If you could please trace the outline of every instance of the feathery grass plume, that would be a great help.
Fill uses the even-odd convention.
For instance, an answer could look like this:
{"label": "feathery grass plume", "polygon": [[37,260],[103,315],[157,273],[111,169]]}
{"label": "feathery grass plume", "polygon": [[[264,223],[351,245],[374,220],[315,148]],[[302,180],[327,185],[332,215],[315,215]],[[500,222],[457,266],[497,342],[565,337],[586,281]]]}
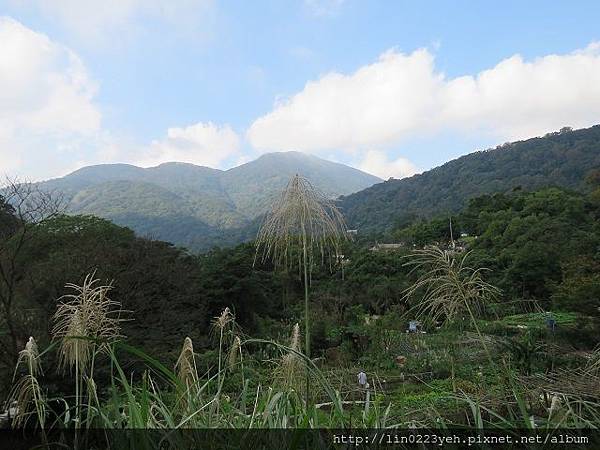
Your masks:
{"label": "feathery grass plume", "polygon": [[30,336],[26,344],[24,349],[20,351],[18,357],[16,370],[21,364],[25,364],[28,369],[30,375],[35,376],[43,374],[41,366],[41,362],[38,348],[37,344],[34,338]]}
{"label": "feathery grass plume", "polygon": [[212,323],[213,325],[213,329],[220,332],[225,330],[227,326],[235,320],[235,317],[229,308],[230,307],[226,307],[219,316],[215,317]]}
{"label": "feathery grass plume", "polygon": [[[339,261],[341,243],[348,239],[347,229],[342,215],[333,202],[317,189],[306,179],[296,174],[290,181],[280,197],[266,217],[257,235],[256,244],[255,264],[260,254],[262,261],[271,260],[275,266],[283,266],[287,269],[297,262],[300,273],[303,278],[305,302],[304,320],[305,324],[305,355],[310,358],[309,288],[309,276],[316,254],[320,256],[322,264],[327,256],[331,268],[334,262]],[[307,381],[307,402],[309,395],[309,385]]]}
{"label": "feathery grass plume", "polygon": [[293,328],[289,346],[289,351],[285,354],[284,354],[276,371],[276,378],[283,386],[288,388],[297,386],[298,382],[298,376],[303,365],[303,363],[299,355],[301,345],[300,344],[300,328],[298,323],[296,323]]}
{"label": "feathery grass plume", "polygon": [[245,386],[246,382],[244,372],[244,365],[242,349],[242,342],[240,336],[236,335],[233,340],[232,344],[229,350],[228,358],[227,362],[228,370],[232,372],[238,363],[238,357],[239,359],[240,370],[242,381],[242,386]]}
{"label": "feathery grass plume", "polygon": [[190,337],[185,337],[183,345],[180,354],[175,365],[175,369],[176,375],[182,386],[177,388],[179,401],[186,411],[194,404],[199,392],[199,379],[196,364],[193,343]]}
{"label": "feathery grass plume", "polygon": [[474,322],[475,316],[481,313],[485,304],[497,298],[501,291],[497,288],[483,280],[482,273],[486,268],[474,269],[466,265],[470,252],[458,253],[441,249],[435,245],[421,250],[417,250],[408,256],[408,260],[404,265],[413,267],[412,272],[419,270],[425,271],[414,284],[404,292],[404,298],[408,299],[422,293],[418,306],[421,314],[426,314],[435,320],[452,321],[461,313],[467,312]]}
{"label": "feathery grass plume", "polygon": [[120,302],[111,300],[108,295],[113,285],[96,285],[100,281],[94,278],[95,272],[87,275],[82,286],[69,283],[65,287],[74,291],[74,293],[64,295],[59,299],[60,303],[54,316],[55,324],[53,330],[54,339],[61,339],[60,352],[60,363],[61,367],[78,365],[80,370],[84,370],[90,362],[92,357],[92,352],[98,344],[102,346],[122,336],[120,332],[121,315]]}
{"label": "feathery grass plume", "polygon": [[295,351],[298,352],[300,351],[300,328],[298,323],[296,323],[293,328],[293,330],[290,342],[290,348]]}
{"label": "feathery grass plume", "polygon": [[[15,371],[15,376],[20,365],[25,365],[27,369],[28,373],[19,379],[12,389],[9,397],[11,402],[16,402],[17,408],[17,413],[13,419],[13,426],[18,427],[25,425],[29,417],[35,412],[40,428],[44,429],[46,413],[46,405],[37,377],[42,372],[39,353],[37,344],[34,338],[30,337],[23,350],[20,351]],[[33,412],[31,407],[33,403]]]}
{"label": "feathery grass plume", "polygon": [[424,272],[412,286],[404,291],[404,298],[408,299],[421,294],[418,306],[419,314],[429,316],[434,320],[451,321],[466,311],[492,366],[493,362],[490,351],[477,323],[476,316],[480,315],[483,311],[485,304],[494,300],[501,294],[499,289],[483,280],[482,273],[486,268],[473,269],[467,265],[470,252],[462,253],[451,251],[443,250],[436,246],[431,246],[414,252],[408,256],[409,260],[404,265],[413,267],[411,272],[420,271]]}
{"label": "feathery grass plume", "polygon": [[238,361],[238,356],[241,360],[242,356],[241,349],[242,344],[239,336],[235,336],[232,344],[229,350],[227,361],[228,368],[231,370],[236,365]]}
{"label": "feathery grass plume", "polygon": [[198,376],[192,339],[186,336],[179,356],[174,368],[177,372],[178,379],[185,385],[188,390],[198,382]]}
{"label": "feathery grass plume", "polygon": [[289,182],[278,201],[274,204],[271,210],[267,215],[258,233],[256,244],[257,248],[255,263],[260,254],[261,261],[271,260],[277,266],[285,266],[289,268],[298,261],[303,265],[311,266],[316,252],[323,258],[331,255],[330,262],[336,261],[339,255],[340,246],[343,241],[348,239],[345,222],[342,215],[333,202],[317,189],[305,178],[295,175]]}
{"label": "feathery grass plume", "polygon": [[[110,343],[121,337],[120,329],[121,315],[120,303],[109,298],[108,294],[112,288],[112,284],[104,285],[98,285],[99,280],[95,279],[95,271],[85,277],[83,285],[67,284],[66,288],[73,290],[73,294],[66,294],[59,299],[60,303],[54,316],[53,338],[60,340],[59,357],[59,365],[62,369],[75,367],[75,388],[76,410],[74,419],[77,429],[82,425],[81,408],[81,393],[84,381],[88,380],[88,401],[95,395],[95,383],[89,383],[93,378],[95,357],[98,352],[107,349]],[[91,414],[88,408],[88,419]]]}
{"label": "feathery grass plume", "polygon": [[215,317],[212,324],[213,326],[212,331],[218,333],[219,337],[218,369],[218,384],[217,397],[219,396],[221,391],[224,380],[224,375],[222,370],[223,362],[223,347],[225,334],[233,329],[235,324],[235,316],[232,314],[230,309],[226,307],[219,316]]}
{"label": "feathery grass plume", "polygon": [[226,333],[233,330],[235,323],[235,317],[231,311],[229,307],[226,307],[219,316],[217,316],[213,319],[212,324],[211,332],[214,336],[215,332],[218,336],[219,342],[219,372],[221,368],[222,351],[223,349],[223,343]]}

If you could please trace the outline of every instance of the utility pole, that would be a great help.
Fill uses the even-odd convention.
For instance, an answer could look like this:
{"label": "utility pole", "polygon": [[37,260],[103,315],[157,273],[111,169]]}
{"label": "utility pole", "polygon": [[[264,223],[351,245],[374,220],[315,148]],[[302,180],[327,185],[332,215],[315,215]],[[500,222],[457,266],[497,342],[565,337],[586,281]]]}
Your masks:
{"label": "utility pole", "polygon": [[449,221],[450,235],[451,239],[451,243],[452,249],[455,249],[455,243],[453,237],[452,223],[452,219],[450,215]]}

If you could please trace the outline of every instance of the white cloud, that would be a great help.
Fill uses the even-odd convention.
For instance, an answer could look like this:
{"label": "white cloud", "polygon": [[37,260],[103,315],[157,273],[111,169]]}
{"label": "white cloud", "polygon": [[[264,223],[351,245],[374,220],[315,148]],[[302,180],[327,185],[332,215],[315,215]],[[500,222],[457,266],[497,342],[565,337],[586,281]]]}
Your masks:
{"label": "white cloud", "polygon": [[[58,156],[71,153],[81,148],[82,139],[93,139],[100,133],[101,113],[93,101],[98,87],[90,78],[82,62],[77,55],[67,48],[7,17],[0,17],[0,40],[2,47],[0,54],[0,164],[5,172],[22,173],[24,168],[33,167],[50,175],[57,174]],[[33,177],[39,175],[32,170],[29,175]]]}
{"label": "white cloud", "polygon": [[171,161],[186,162],[209,167],[217,168],[230,159],[240,157],[240,140],[238,136],[229,125],[218,126],[209,121],[208,123],[198,123],[182,128],[175,127],[168,129],[166,138],[159,141],[153,141],[149,148],[141,159],[135,163],[142,166],[152,166]]}
{"label": "white cloud", "polygon": [[37,9],[46,16],[56,20],[79,38],[94,43],[112,43],[116,34],[122,42],[123,36],[140,31],[142,27],[137,19],[142,18],[150,19],[152,24],[159,21],[168,26],[177,33],[185,33],[202,34],[206,32],[213,15],[213,0],[27,0],[19,5]]}
{"label": "white cloud", "polygon": [[385,152],[376,150],[368,150],[363,159],[358,166],[359,169],[377,176],[383,179],[387,179],[391,177],[398,179],[411,176],[420,171],[412,162],[405,158],[401,157],[390,161]]}
{"label": "white cloud", "polygon": [[81,59],[70,49],[8,17],[0,17],[0,40],[2,47],[0,54],[0,176],[6,174],[21,176],[36,180],[63,175],[84,165],[113,162],[126,162],[149,166],[171,161],[179,161],[217,167],[226,162],[234,162],[240,158],[240,139],[229,125],[218,126],[212,123],[198,123],[190,126],[169,128],[165,138],[145,145],[130,141],[122,136],[116,137],[102,127],[100,110],[95,103],[97,85],[90,77]]}
{"label": "white cloud", "polygon": [[550,55],[528,61],[517,55],[501,61],[494,67],[474,75],[449,78],[435,68],[434,56],[425,48],[406,54],[393,50],[385,52],[376,62],[362,67],[350,74],[333,72],[306,84],[303,90],[284,101],[277,102],[271,112],[255,120],[246,133],[252,145],[260,151],[293,149],[317,153],[338,150],[361,154],[368,149],[385,149],[401,143],[405,138],[417,135],[421,137],[433,135],[442,131],[451,131],[473,135],[480,134],[496,138],[499,142],[543,134],[563,126],[584,127],[597,123],[600,116],[600,44],[594,43],[584,49],[563,55]]}

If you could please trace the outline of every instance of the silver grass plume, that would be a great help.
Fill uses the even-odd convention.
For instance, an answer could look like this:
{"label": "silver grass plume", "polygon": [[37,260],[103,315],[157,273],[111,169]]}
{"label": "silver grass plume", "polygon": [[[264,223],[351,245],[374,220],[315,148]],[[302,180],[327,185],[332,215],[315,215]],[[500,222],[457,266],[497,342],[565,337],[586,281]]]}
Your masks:
{"label": "silver grass plume", "polygon": [[230,307],[226,307],[219,316],[214,318],[212,323],[214,331],[220,332],[224,332],[228,325],[234,322],[235,317],[229,308]]}
{"label": "silver grass plume", "polygon": [[10,403],[15,402],[17,412],[13,419],[13,427],[19,427],[25,425],[29,417],[35,413],[40,427],[44,428],[46,413],[46,405],[37,377],[42,371],[40,361],[40,357],[37,344],[34,338],[30,337],[23,350],[20,351],[14,375],[22,364],[27,368],[28,373],[19,379],[12,389],[9,395]]}
{"label": "silver grass plume", "polygon": [[123,320],[120,316],[123,311],[119,302],[111,300],[108,295],[113,285],[98,285],[99,280],[94,278],[95,272],[86,276],[83,285],[69,284],[65,286],[75,292],[63,296],[59,299],[60,303],[54,316],[53,337],[61,340],[60,349],[60,367],[78,365],[79,370],[83,371],[89,363],[93,352],[98,344],[102,346],[122,336],[120,324]]}
{"label": "silver grass plume", "polygon": [[181,351],[175,366],[178,378],[182,384],[184,384],[188,390],[193,386],[197,385],[198,379],[197,369],[196,367],[194,350],[192,339],[186,336]]}
{"label": "silver grass plume", "polygon": [[239,336],[235,336],[232,344],[229,350],[227,361],[227,363],[229,370],[233,369],[238,362],[238,358],[241,360],[242,355],[241,350],[242,344]]}
{"label": "silver grass plume", "polygon": [[[348,239],[347,229],[342,215],[331,200],[318,190],[306,179],[296,174],[291,179],[280,197],[266,217],[257,235],[256,243],[255,264],[259,258],[263,262],[271,260],[275,266],[283,266],[287,269],[297,263],[300,274],[303,278],[304,296],[305,355],[310,358],[309,278],[316,255],[320,257],[322,264],[327,256],[331,269],[334,262],[340,261],[340,251],[342,242]],[[306,400],[308,404],[310,387],[307,371]]]}
{"label": "silver grass plume", "polygon": [[[256,242],[256,249],[255,264],[259,257],[262,262],[270,260],[277,266],[291,267],[295,262],[300,262],[300,266],[305,263],[311,267],[316,252],[323,260],[328,255],[330,262],[337,261],[341,243],[348,238],[345,222],[342,215],[332,201],[319,191],[305,178],[295,175],[289,182],[278,201],[274,204],[271,210],[267,215],[259,231]],[[306,247],[306,255],[301,251]]]}
{"label": "silver grass plume", "polygon": [[224,374],[222,370],[223,366],[223,347],[225,336],[225,334],[235,327],[235,317],[227,306],[220,315],[214,318],[212,325],[212,331],[218,333],[219,339],[218,366],[218,390],[216,396],[217,400],[219,398],[224,380]]}
{"label": "silver grass plume", "polygon": [[446,321],[451,321],[463,312],[467,312],[473,320],[483,309],[484,304],[497,298],[501,291],[497,288],[483,280],[482,275],[486,268],[473,269],[467,265],[470,253],[457,254],[451,251],[443,250],[436,246],[414,251],[410,256],[405,266],[412,266],[412,271],[420,270],[425,271],[412,286],[403,293],[406,299],[420,295],[419,308],[421,314],[425,314],[436,320],[441,318]]}
{"label": "silver grass plume", "polygon": [[295,387],[298,383],[299,375],[301,375],[302,364],[302,360],[300,356],[300,327],[298,323],[296,323],[293,328],[289,345],[289,351],[285,354],[284,354],[276,371],[276,377],[281,384],[286,387]]}
{"label": "silver grass plume", "polygon": [[421,294],[419,306],[421,314],[426,314],[434,320],[441,318],[448,322],[453,320],[460,314],[466,313],[477,333],[479,340],[485,351],[491,366],[495,365],[486,339],[481,332],[476,317],[483,312],[485,304],[495,300],[502,292],[497,288],[483,280],[482,274],[487,268],[473,269],[467,265],[470,251],[462,254],[452,251],[443,250],[436,246],[432,246],[413,252],[409,257],[409,261],[404,265],[413,266],[413,270],[423,270],[424,272],[413,286],[405,291],[405,299]]}
{"label": "silver grass plume", "polygon": [[34,338],[30,336],[26,344],[24,349],[19,352],[17,363],[17,367],[23,363],[28,368],[29,372],[32,376],[36,376],[42,373],[41,363],[37,344]]}

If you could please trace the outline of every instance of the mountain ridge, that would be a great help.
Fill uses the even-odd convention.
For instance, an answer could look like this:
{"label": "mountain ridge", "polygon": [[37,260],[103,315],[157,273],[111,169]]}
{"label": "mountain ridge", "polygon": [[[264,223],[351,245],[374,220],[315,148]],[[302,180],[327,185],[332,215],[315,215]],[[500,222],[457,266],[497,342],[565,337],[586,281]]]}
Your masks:
{"label": "mountain ridge", "polygon": [[550,186],[557,186],[581,191],[586,189],[584,180],[589,171],[600,166],[600,124],[593,127],[575,130],[566,127],[557,132],[549,133],[543,136],[501,145],[494,148],[474,152],[449,161],[442,165],[417,175],[399,180],[391,179],[339,199],[339,205],[349,225],[365,233],[379,233],[388,231],[397,224],[420,218],[428,219],[440,214],[457,212],[466,205],[469,200],[480,195],[507,192],[513,189],[533,190]]}
{"label": "mountain ridge", "polygon": [[[83,167],[63,177],[37,183],[41,188],[60,192],[66,200],[68,213],[96,215],[111,220],[117,224],[130,227],[139,234],[149,235],[197,250],[236,242],[241,235],[246,236],[245,226],[255,227],[256,219],[265,212],[293,175],[299,173],[309,179],[319,189],[332,198],[358,191],[382,180],[374,176],[348,166],[298,152],[279,152],[265,154],[254,160],[227,170],[214,169],[188,163],[170,162],[147,168],[126,164],[105,164]],[[182,224],[186,224],[191,229],[185,229]]]}
{"label": "mountain ridge", "polygon": [[578,190],[585,190],[584,177],[590,170],[600,167],[600,124],[593,127],[574,131],[569,129],[468,154],[410,178],[384,181],[353,168],[297,152],[284,152],[265,154],[253,161],[227,170],[218,170],[186,163],[166,163],[150,168],[141,168],[126,164],[88,166],[62,178],[41,183],[42,187],[62,191],[69,202],[69,213],[97,215],[133,229],[140,234],[148,235],[196,250],[239,243],[254,236],[263,213],[295,173],[300,173],[326,194],[336,200],[350,228],[358,229],[361,235],[385,233],[399,224],[458,211],[473,197],[516,189],[532,190],[553,185]]}

